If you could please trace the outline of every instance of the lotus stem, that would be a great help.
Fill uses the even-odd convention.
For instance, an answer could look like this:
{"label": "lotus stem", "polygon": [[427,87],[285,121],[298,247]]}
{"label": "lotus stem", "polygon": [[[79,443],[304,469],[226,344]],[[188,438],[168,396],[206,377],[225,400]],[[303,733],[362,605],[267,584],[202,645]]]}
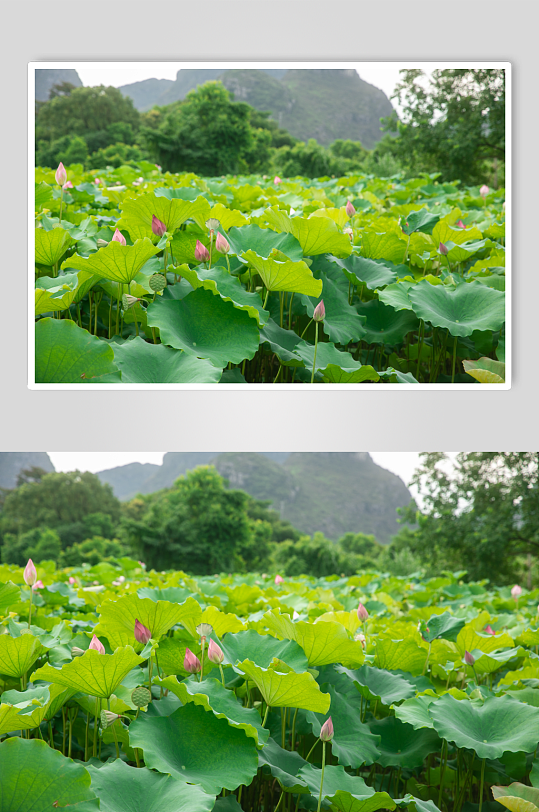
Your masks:
{"label": "lotus stem", "polygon": [[323,747],[322,760],[322,767],[321,780],[319,797],[318,802],[317,812],[320,812],[322,798],[323,786],[324,777],[325,763],[325,753],[326,743],[324,740],[322,743]]}
{"label": "lotus stem", "polygon": [[315,368],[317,351],[318,337],[318,327],[319,323],[320,322],[316,321],[315,326],[315,345],[313,361],[313,365],[311,379],[311,384],[314,383]]}
{"label": "lotus stem", "polygon": [[452,360],[452,378],[451,382],[454,383],[455,375],[456,360],[457,340],[457,336],[455,336],[454,339],[453,357]]}
{"label": "lotus stem", "polygon": [[28,625],[28,629],[30,629],[31,623],[32,608],[33,598],[33,589],[31,585],[30,588],[30,603],[29,610]]}
{"label": "lotus stem", "polygon": [[265,727],[269,711],[270,707],[269,705],[266,705],[266,708],[262,724],[263,727]]}

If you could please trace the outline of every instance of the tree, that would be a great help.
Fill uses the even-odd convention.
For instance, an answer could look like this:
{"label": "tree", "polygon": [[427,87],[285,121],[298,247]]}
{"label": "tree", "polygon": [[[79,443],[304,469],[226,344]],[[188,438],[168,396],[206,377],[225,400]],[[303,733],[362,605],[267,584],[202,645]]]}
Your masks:
{"label": "tree", "polygon": [[159,109],[159,116],[152,111],[142,119],[146,125],[142,131],[146,141],[156,160],[166,170],[173,172],[194,172],[201,175],[212,176],[239,172],[247,168],[242,157],[253,146],[253,135],[250,124],[250,107],[246,103],[232,101],[229,93],[220,82],[208,82],[194,90],[190,91],[184,100]]}
{"label": "tree", "polygon": [[445,182],[460,179],[464,184],[484,183],[486,179],[496,188],[503,173],[505,158],[505,73],[503,69],[454,69],[434,70],[429,81],[421,69],[400,70],[401,80],[391,97],[398,99],[402,112],[400,122],[396,114],[384,120],[385,131],[397,131],[398,137],[391,142],[394,154],[409,166],[414,168],[414,173],[440,171]]}
{"label": "tree", "polygon": [[58,563],[62,550],[61,539],[56,531],[47,527],[39,527],[17,536],[8,533],[4,534],[4,543],[0,549],[2,563],[11,564],[24,567],[30,557],[36,563],[46,560],[52,560]]}
{"label": "tree", "polygon": [[410,483],[416,486],[422,501],[421,511],[413,506],[401,512],[404,518],[417,524],[417,529],[407,533],[406,545],[413,555],[419,556],[429,574],[436,574],[444,570],[465,570],[470,580],[488,579],[497,584],[514,583],[526,571],[529,578],[533,561],[539,557],[539,452],[474,452],[458,454],[452,470],[448,467],[446,454],[440,453],[421,454],[421,464]]}

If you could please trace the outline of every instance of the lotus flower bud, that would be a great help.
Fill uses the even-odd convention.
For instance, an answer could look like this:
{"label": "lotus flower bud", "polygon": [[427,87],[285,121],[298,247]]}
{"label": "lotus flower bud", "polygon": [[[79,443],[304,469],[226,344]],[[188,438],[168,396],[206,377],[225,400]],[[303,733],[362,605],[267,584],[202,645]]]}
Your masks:
{"label": "lotus flower bud", "polygon": [[143,686],[139,686],[132,691],[131,698],[133,704],[138,708],[147,706],[150,702],[152,698],[149,689]]}
{"label": "lotus flower bud", "polygon": [[456,227],[464,229],[466,229],[466,226],[461,219],[456,223]]}
{"label": "lotus flower bud", "polygon": [[100,654],[105,654],[105,649],[103,645],[99,640],[95,634],[94,634],[90,643],[89,648],[96,651]]}
{"label": "lotus flower bud", "polygon": [[208,659],[213,663],[219,665],[223,662],[224,658],[224,654],[220,646],[211,639],[210,639],[208,647]]}
{"label": "lotus flower bud", "polygon": [[226,254],[230,251],[230,245],[224,236],[218,231],[216,238],[215,246],[217,251],[221,253]]}
{"label": "lotus flower bud", "polygon": [[486,197],[489,193],[489,187],[485,185],[483,185],[480,189],[480,193],[481,197],[486,198]]}
{"label": "lotus flower bud", "polygon": [[323,299],[317,305],[315,309],[314,308],[313,318],[315,322],[320,322],[324,320],[325,316],[325,309]]}
{"label": "lotus flower bud", "polygon": [[284,580],[282,576],[278,574],[279,575],[276,575],[274,580],[275,584],[281,584],[283,581]]}
{"label": "lotus flower bud", "polygon": [[319,737],[322,742],[326,742],[331,741],[334,735],[334,732],[331,715],[322,726]]}
{"label": "lotus flower bud", "polygon": [[101,727],[105,729],[112,725],[120,717],[119,715],[108,710],[102,710],[100,715],[100,719]]}
{"label": "lotus flower bud", "polygon": [[44,588],[44,585],[42,581],[40,580],[39,580],[33,585],[32,589],[35,590]]}
{"label": "lotus flower bud", "polygon": [[200,623],[196,628],[197,633],[200,637],[205,639],[212,633],[213,629],[212,624],[204,623]]}
{"label": "lotus flower bud", "polygon": [[64,166],[61,161],[56,171],[55,176],[56,181],[59,185],[63,187],[67,180],[67,174]]}
{"label": "lotus flower bud", "polygon": [[94,182],[96,185],[100,185],[101,184],[101,180],[99,178],[95,178]]}
{"label": "lotus flower bud", "polygon": [[162,168],[160,165],[155,164],[156,167],[160,172]]}
{"label": "lotus flower bud", "polygon": [[484,631],[489,634],[493,636],[495,636],[496,632],[492,628],[490,625],[487,625]]}
{"label": "lotus flower bud", "polygon": [[281,177],[275,176],[274,180],[274,184],[277,185],[282,183]]}
{"label": "lotus flower bud", "polygon": [[73,188],[73,185],[71,181],[67,181],[63,186],[62,188],[65,190],[66,189]]}
{"label": "lotus flower bud", "polygon": [[357,611],[358,618],[361,622],[365,622],[368,619],[369,615],[368,611],[364,605],[360,602],[358,606]]}
{"label": "lotus flower bud", "polygon": [[116,227],[114,234],[112,238],[112,241],[116,241],[125,246],[126,244],[126,240],[125,238],[117,228]]}
{"label": "lotus flower bud", "polygon": [[104,247],[106,247],[109,243],[108,241],[101,238],[98,238],[96,242],[96,244],[98,249]]}
{"label": "lotus flower bud", "polygon": [[464,660],[467,665],[472,666],[475,664],[475,659],[473,655],[469,652],[465,650]]}
{"label": "lotus flower bud", "polygon": [[154,215],[152,215],[152,220],[151,227],[152,231],[156,236],[161,237],[165,234],[166,230],[166,225],[161,221]]}
{"label": "lotus flower bud", "polygon": [[150,640],[151,636],[151,631],[146,627],[137,619],[135,619],[134,634],[136,641],[145,645]]}
{"label": "lotus flower bud", "polygon": [[190,674],[200,673],[201,669],[201,664],[199,659],[191,651],[187,647],[183,665],[185,670]]}
{"label": "lotus flower bud", "polygon": [[521,596],[522,592],[522,588],[518,585],[514,585],[512,589],[511,590],[511,595],[515,600],[519,598]]}
{"label": "lotus flower bud", "polygon": [[85,652],[85,650],[79,647],[74,646],[71,650],[72,657],[78,657],[82,656]]}
{"label": "lotus flower bud", "polygon": [[448,252],[446,245],[441,242],[439,244],[439,252],[445,256],[447,256]]}
{"label": "lotus flower bud", "polygon": [[218,229],[220,225],[220,221],[218,219],[214,218],[209,218],[205,223],[206,226],[209,230],[210,234],[210,236]]}
{"label": "lotus flower bud", "polygon": [[32,586],[36,583],[37,577],[37,572],[32,560],[33,559],[29,559],[26,566],[24,570],[23,577],[25,582],[27,586]]}
{"label": "lotus flower bud", "polygon": [[138,563],[144,570],[146,568],[146,564],[143,562],[139,560]]}
{"label": "lotus flower bud", "polygon": [[124,312],[133,306],[138,302],[142,300],[129,294],[122,294],[122,307]]}
{"label": "lotus flower bud", "polygon": [[195,250],[195,259],[200,262],[209,261],[209,253],[206,247],[197,239]]}
{"label": "lotus flower bud", "polygon": [[346,211],[347,214],[350,218],[354,216],[356,212],[355,208],[351,202],[352,201],[348,200],[345,207]]}

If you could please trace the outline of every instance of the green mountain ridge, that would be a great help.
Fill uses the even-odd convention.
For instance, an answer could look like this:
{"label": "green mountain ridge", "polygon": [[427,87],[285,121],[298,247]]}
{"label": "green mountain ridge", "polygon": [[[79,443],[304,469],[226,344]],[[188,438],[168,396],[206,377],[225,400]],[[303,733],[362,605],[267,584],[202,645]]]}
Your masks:
{"label": "green mountain ridge", "polygon": [[41,468],[47,472],[54,472],[55,468],[46,452],[0,452],[0,488],[11,489],[16,487],[17,477],[22,470],[27,470],[33,467],[37,467]]}

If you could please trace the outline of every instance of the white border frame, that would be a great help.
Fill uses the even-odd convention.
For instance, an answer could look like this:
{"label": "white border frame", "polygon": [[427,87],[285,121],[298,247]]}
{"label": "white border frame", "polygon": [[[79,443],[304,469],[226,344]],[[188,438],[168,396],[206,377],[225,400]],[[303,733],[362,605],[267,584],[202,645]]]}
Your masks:
{"label": "white border frame", "polygon": [[[277,384],[167,384],[41,384],[35,383],[35,318],[33,293],[35,280],[35,241],[34,237],[35,221],[34,191],[35,175],[35,69],[76,69],[82,65],[114,70],[139,68],[143,65],[151,72],[166,63],[175,65],[177,70],[186,68],[207,69],[222,67],[226,69],[259,69],[279,67],[291,69],[360,69],[361,62],[256,61],[242,61],[218,60],[207,62],[183,61],[173,62],[167,61],[114,62],[81,60],[76,62],[70,61],[28,62],[28,69],[28,273],[28,388],[32,390],[67,390],[80,391],[88,388],[92,391],[131,390],[149,391],[172,390],[231,390],[300,391],[313,390],[327,392],[339,390],[348,391],[401,391],[405,390],[444,391],[507,391],[512,386],[512,141],[511,134],[512,92],[511,62],[444,61],[440,62],[421,60],[410,62],[398,61],[399,68],[472,68],[504,69],[506,82],[506,117],[505,121],[506,143],[506,279],[506,380],[504,384],[388,384],[381,387],[372,384]],[[388,60],[368,60],[369,64],[395,64]]]}

